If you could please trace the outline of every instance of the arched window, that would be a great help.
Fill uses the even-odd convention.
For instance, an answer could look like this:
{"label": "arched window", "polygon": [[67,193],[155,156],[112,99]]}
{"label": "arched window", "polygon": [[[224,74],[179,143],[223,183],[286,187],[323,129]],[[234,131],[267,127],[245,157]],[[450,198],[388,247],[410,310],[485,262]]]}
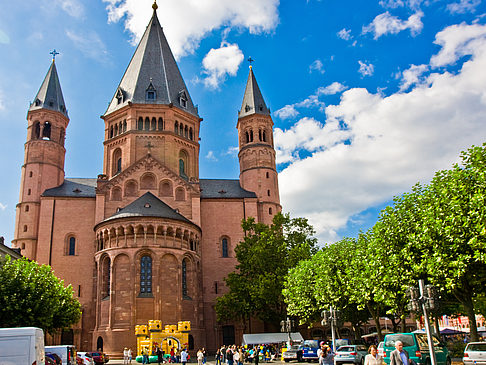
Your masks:
{"label": "arched window", "polygon": [[114,136],[117,136],[118,134],[118,124],[115,124],[114,129]]}
{"label": "arched window", "polygon": [[264,129],[262,133],[263,141],[266,142],[266,133]]}
{"label": "arched window", "polygon": [[174,125],[174,133],[177,134],[178,134],[178,128],[179,130],[178,121],[176,121]]}
{"label": "arched window", "polygon": [[156,130],[156,119],[154,116],[151,121],[151,130],[154,131]]}
{"label": "arched window", "polygon": [[179,175],[185,179],[189,178],[188,177],[188,173],[187,169],[188,165],[188,158],[187,153],[183,150],[181,150],[179,154]]}
{"label": "arched window", "polygon": [[184,126],[181,122],[179,129],[179,133],[182,137],[184,134]]}
{"label": "arched window", "polygon": [[110,129],[109,134],[109,138],[113,138],[114,130],[113,131],[113,126],[111,126]]}
{"label": "arched window", "polygon": [[223,238],[221,242],[222,253],[222,257],[226,258],[229,257],[228,252],[228,240],[227,238]]}
{"label": "arched window", "polygon": [[164,119],[160,118],[158,120],[158,130],[161,131],[164,129],[163,124],[163,120]]}
{"label": "arched window", "polygon": [[123,123],[121,120],[119,123],[119,134],[122,134],[123,132]]}
{"label": "arched window", "polygon": [[246,143],[249,143],[250,142],[249,135],[248,131],[245,132],[246,136]]}
{"label": "arched window", "polygon": [[139,117],[137,126],[137,130],[143,130],[143,118],[141,117]]}
{"label": "arched window", "polygon": [[68,243],[68,255],[73,256],[75,255],[75,250],[76,242],[75,237],[70,237]]}
{"label": "arched window", "polygon": [[155,189],[156,187],[156,180],[155,176],[151,173],[145,173],[140,179],[140,188],[143,189]]}
{"label": "arched window", "polygon": [[188,294],[187,285],[187,261],[185,258],[182,262],[182,294],[183,298],[187,298]]}
{"label": "arched window", "polygon": [[113,175],[115,175],[121,172],[122,166],[122,153],[120,148],[117,148],[113,153]]}
{"label": "arched window", "polygon": [[269,172],[266,172],[266,177],[268,180],[269,176]]}
{"label": "arched window", "polygon": [[189,139],[192,140],[193,140],[193,131],[192,126],[189,130]]}
{"label": "arched window", "polygon": [[26,226],[28,225],[24,225],[23,228],[23,232],[27,232],[28,227]]}
{"label": "arched window", "polygon": [[104,299],[109,297],[110,295],[110,288],[111,266],[111,261],[109,257],[107,257],[103,260],[102,265],[102,274],[101,272],[102,284],[101,297]]}
{"label": "arched window", "polygon": [[144,256],[141,258],[140,265],[140,294],[152,294],[152,260],[150,256]]}
{"label": "arched window", "polygon": [[188,137],[188,127],[186,124],[184,131],[184,135],[187,139]]}
{"label": "arched window", "polygon": [[133,180],[129,180],[125,185],[125,196],[136,196],[138,191],[138,187],[136,182]]}
{"label": "arched window", "polygon": [[147,116],[145,119],[144,129],[147,131],[151,130],[150,129],[150,120]]}
{"label": "arched window", "polygon": [[169,180],[165,180],[161,182],[159,186],[159,195],[161,196],[170,197],[168,196],[173,196],[173,191],[171,182]]}
{"label": "arched window", "polygon": [[262,141],[262,132],[260,128],[259,131],[259,141]]}
{"label": "arched window", "polygon": [[111,200],[116,201],[121,201],[122,199],[122,192],[120,187],[115,187],[112,189],[111,196]]}
{"label": "arched window", "polygon": [[33,126],[32,133],[32,139],[39,139],[40,137],[40,124],[39,122],[35,122]]}
{"label": "arched window", "polygon": [[25,208],[25,212],[29,212],[29,205],[26,205]]}
{"label": "arched window", "polygon": [[43,127],[42,137],[43,139],[50,140],[51,136],[51,123],[47,121],[47,122],[44,123],[44,129]]}
{"label": "arched window", "polygon": [[126,132],[127,130],[127,123],[125,119],[123,122],[123,132]]}
{"label": "arched window", "polygon": [[272,209],[270,206],[269,210],[269,214],[272,215]]}
{"label": "arched window", "polygon": [[180,187],[179,186],[176,190],[175,195],[175,200],[178,201],[184,201],[185,199],[185,192],[184,188]]}

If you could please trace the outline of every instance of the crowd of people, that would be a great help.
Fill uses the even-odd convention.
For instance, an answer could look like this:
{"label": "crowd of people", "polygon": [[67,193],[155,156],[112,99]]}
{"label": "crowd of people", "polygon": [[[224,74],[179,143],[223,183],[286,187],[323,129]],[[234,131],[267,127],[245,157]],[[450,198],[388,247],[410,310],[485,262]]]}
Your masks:
{"label": "crowd of people", "polygon": [[261,361],[266,362],[273,360],[278,356],[278,351],[273,345],[241,346],[231,345],[233,346],[223,346],[217,350],[215,357],[216,365],[241,365],[244,363],[253,363],[257,364]]}

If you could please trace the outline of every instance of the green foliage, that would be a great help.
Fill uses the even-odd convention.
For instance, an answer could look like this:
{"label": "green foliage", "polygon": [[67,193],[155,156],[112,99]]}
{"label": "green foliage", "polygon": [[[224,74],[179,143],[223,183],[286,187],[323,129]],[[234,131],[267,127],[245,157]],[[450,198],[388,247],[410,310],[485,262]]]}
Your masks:
{"label": "green foliage", "polygon": [[279,214],[275,215],[271,226],[255,222],[254,218],[249,218],[241,223],[246,236],[235,249],[236,257],[238,261],[235,272],[229,274],[225,281],[230,292],[217,299],[216,312],[220,321],[235,319],[244,320],[253,315],[266,322],[276,324],[285,316],[286,309],[283,300],[282,292],[284,279],[289,269],[296,266],[299,261],[310,258],[316,251],[316,239],[312,237],[314,231],[305,218],[290,218],[289,214]]}
{"label": "green foliage", "polygon": [[29,261],[24,258],[13,261],[8,255],[6,261],[1,264],[0,269],[0,327],[36,326],[50,333],[58,329],[67,327],[79,321],[81,314],[79,301],[73,297],[73,291],[71,286],[64,287],[63,281],[54,276],[49,266]]}

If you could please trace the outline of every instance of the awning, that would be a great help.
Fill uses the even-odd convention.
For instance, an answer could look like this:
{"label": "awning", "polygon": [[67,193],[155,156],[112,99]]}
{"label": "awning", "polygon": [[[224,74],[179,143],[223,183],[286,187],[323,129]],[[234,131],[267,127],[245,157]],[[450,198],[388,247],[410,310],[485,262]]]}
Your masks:
{"label": "awning", "polygon": [[[242,343],[244,345],[261,344],[280,343],[288,341],[288,333],[260,333],[258,334],[244,334]],[[304,341],[302,335],[298,332],[293,332],[295,333],[290,333],[290,337],[292,342],[300,342]]]}

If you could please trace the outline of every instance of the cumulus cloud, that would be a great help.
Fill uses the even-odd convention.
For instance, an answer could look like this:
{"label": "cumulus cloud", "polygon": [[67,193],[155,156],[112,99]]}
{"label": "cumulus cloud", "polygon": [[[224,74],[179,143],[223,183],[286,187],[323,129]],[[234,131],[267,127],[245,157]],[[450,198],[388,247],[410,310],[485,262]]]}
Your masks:
{"label": "cumulus cloud", "polygon": [[382,0],[378,3],[383,7],[386,8],[390,8],[407,7],[411,9],[416,10],[420,8],[420,7],[423,3],[427,3],[427,0]]}
{"label": "cumulus cloud", "polygon": [[455,13],[462,14],[470,12],[475,12],[477,6],[481,4],[481,0],[460,0],[459,2],[453,3],[447,5],[447,9],[450,13],[454,14]]}
{"label": "cumulus cloud", "polygon": [[325,87],[320,87],[317,92],[320,95],[333,95],[339,93],[343,91],[347,88],[346,86],[338,82],[333,82],[333,83]]}
{"label": "cumulus cloud", "polygon": [[396,34],[406,29],[410,29],[411,35],[414,36],[420,33],[423,27],[423,24],[421,20],[424,14],[420,10],[410,16],[407,20],[402,20],[397,17],[392,15],[388,11],[375,17],[373,21],[362,29],[363,34],[369,33],[373,33],[375,40],[384,35],[391,34]]}
{"label": "cumulus cloud", "polygon": [[422,75],[429,69],[429,65],[411,65],[410,68],[402,72],[402,78],[400,84],[400,91],[407,90],[410,86],[418,84],[423,81]]}
{"label": "cumulus cloud", "polygon": [[314,71],[316,71],[322,74],[324,74],[325,70],[323,68],[323,64],[321,60],[317,59],[309,66],[309,72],[311,73]]}
{"label": "cumulus cloud", "polygon": [[211,161],[218,161],[217,157],[215,156],[214,151],[210,150],[206,155],[205,158]]}
{"label": "cumulus cloud", "polygon": [[351,30],[348,30],[344,28],[338,32],[337,35],[340,38],[344,40],[350,40],[352,39]]}
{"label": "cumulus cloud", "polygon": [[225,153],[226,155],[237,156],[239,151],[239,147],[237,146],[230,146]]}
{"label": "cumulus cloud", "polygon": [[358,62],[360,66],[358,71],[363,77],[365,76],[369,76],[373,75],[374,71],[374,65],[370,63],[366,63],[359,60]]}
{"label": "cumulus cloud", "polygon": [[[427,79],[427,83],[414,86],[407,92],[399,92],[387,96],[371,93],[363,88],[353,88],[343,92],[339,104],[325,107],[326,120],[322,122],[311,118],[303,117],[287,130],[275,129],[275,143],[279,163],[289,164],[278,174],[282,205],[294,215],[308,217],[316,229],[322,242],[337,240],[340,230],[353,219],[358,218],[361,212],[389,201],[393,196],[408,190],[417,182],[427,183],[437,170],[450,167],[458,158],[460,151],[483,143],[486,132],[485,116],[486,108],[486,26],[463,24],[446,28],[436,35],[436,43],[441,44],[441,49],[430,61],[431,72]],[[453,74],[433,66],[432,63],[443,66],[457,62],[459,57],[468,53],[470,57],[464,59],[459,71]]]}
{"label": "cumulus cloud", "polygon": [[71,30],[67,30],[66,34],[71,41],[72,41],[76,48],[80,50],[83,55],[89,58],[102,62],[107,62],[108,51],[105,45],[97,33],[93,31],[91,31],[82,34]]}
{"label": "cumulus cloud", "polygon": [[284,107],[276,111],[275,112],[274,114],[281,119],[284,119],[293,118],[299,115],[299,112],[296,110],[295,105],[285,105]]}
{"label": "cumulus cloud", "polygon": [[84,8],[82,4],[79,0],[55,0],[54,3],[61,7],[63,11],[64,11],[69,15],[76,18],[80,18],[84,16],[84,12],[85,12]]}
{"label": "cumulus cloud", "polygon": [[[279,0],[212,0],[200,1],[196,3],[192,0],[168,0],[159,3],[158,16],[172,50],[177,58],[193,51],[197,48],[201,39],[209,33],[222,27],[244,29],[253,34],[273,31],[278,23],[278,12]],[[107,5],[109,23],[123,20],[125,27],[132,35],[132,42],[136,43],[141,37],[147,25],[152,11],[151,6],[153,0],[103,0]]]}
{"label": "cumulus cloud", "polygon": [[244,59],[244,55],[237,44],[230,44],[226,42],[222,42],[220,48],[216,49],[211,49],[204,58],[202,63],[203,65],[203,72],[206,76],[203,81],[206,86],[210,88],[218,88],[221,83],[225,80],[227,75],[235,76],[241,63]]}

